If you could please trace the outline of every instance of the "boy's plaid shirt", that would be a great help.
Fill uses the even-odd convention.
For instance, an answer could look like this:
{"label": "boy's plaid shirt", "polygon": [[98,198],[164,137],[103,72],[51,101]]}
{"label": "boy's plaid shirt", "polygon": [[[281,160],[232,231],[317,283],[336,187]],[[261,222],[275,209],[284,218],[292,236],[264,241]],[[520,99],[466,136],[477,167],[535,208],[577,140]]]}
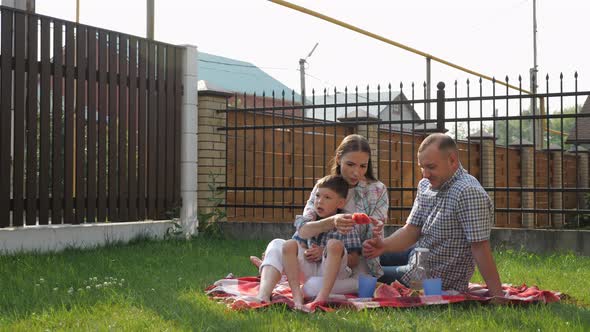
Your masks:
{"label": "boy's plaid shirt", "polygon": [[[351,213],[357,212],[366,214],[385,223],[388,214],[389,202],[387,192],[387,187],[379,181],[359,181],[358,185],[354,188],[354,200],[356,208],[355,211],[345,211]],[[294,224],[297,230],[308,221],[315,221],[317,217],[315,213],[314,204],[316,192],[319,189],[315,186],[305,207],[302,215],[297,215]],[[355,231],[359,234],[361,246],[365,240],[372,238],[372,224],[366,225],[355,225]],[[379,277],[383,275],[383,271],[378,257],[371,259],[366,259],[369,270],[374,276]]]}

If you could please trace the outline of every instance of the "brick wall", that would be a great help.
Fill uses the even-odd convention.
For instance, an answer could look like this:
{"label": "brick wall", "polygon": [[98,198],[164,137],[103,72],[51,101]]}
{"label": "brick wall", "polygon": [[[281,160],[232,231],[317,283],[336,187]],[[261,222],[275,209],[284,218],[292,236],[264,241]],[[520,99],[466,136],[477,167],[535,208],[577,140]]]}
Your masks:
{"label": "brick wall", "polygon": [[211,185],[218,187],[225,186],[226,176],[226,132],[216,129],[226,125],[226,113],[222,111],[226,109],[226,95],[212,94],[205,92],[199,92],[198,123],[198,128],[197,132],[198,140],[198,189],[197,193],[198,201],[198,208],[199,212],[209,212],[214,204],[209,199],[212,195]]}
{"label": "brick wall", "polygon": [[[368,138],[373,151],[372,159],[376,176],[390,188],[390,203],[389,224],[403,224],[413,203],[414,189],[421,177],[416,161],[416,150],[426,134],[379,131],[378,125],[367,125],[366,121],[333,123],[328,126],[306,119],[269,111],[261,113],[243,112],[231,110],[225,113],[227,95],[200,93],[198,127],[198,203],[200,212],[208,212],[214,204],[208,199],[213,195],[209,185],[235,187],[222,195],[227,201],[227,221],[292,222],[296,214],[300,213],[316,180],[329,172],[329,162],[342,138],[351,133],[358,133]],[[540,209],[537,213],[500,211],[496,213],[496,226],[505,227],[543,228],[563,225],[566,215],[550,212],[549,208],[560,209],[575,209],[582,195],[554,193],[542,190],[538,192],[526,191],[535,188],[575,188],[576,173],[568,174],[569,170],[578,168],[578,187],[588,187],[588,153],[580,154],[579,160],[569,153],[563,155],[564,165],[561,171],[561,154],[533,149],[532,145],[512,146],[495,146],[493,137],[485,134],[458,143],[460,160],[465,168],[487,188],[525,188],[521,190],[489,192],[497,208]],[[217,129],[226,126],[231,129],[226,131]],[[269,126],[265,128],[247,128],[253,126]]]}

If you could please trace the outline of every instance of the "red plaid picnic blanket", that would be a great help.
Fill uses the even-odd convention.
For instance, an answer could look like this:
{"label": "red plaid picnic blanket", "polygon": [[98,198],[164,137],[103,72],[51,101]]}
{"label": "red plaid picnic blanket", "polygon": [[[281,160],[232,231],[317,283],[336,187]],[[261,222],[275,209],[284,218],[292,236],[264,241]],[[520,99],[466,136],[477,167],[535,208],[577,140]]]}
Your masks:
{"label": "red plaid picnic blanket", "polygon": [[[387,287],[378,294],[388,294],[377,298],[359,298],[356,294],[338,295],[331,295],[327,303],[308,303],[299,309],[305,312],[313,312],[318,309],[325,311],[332,311],[338,308],[348,308],[356,310],[384,307],[413,307],[471,301],[486,303],[492,300],[485,285],[470,283],[468,292],[460,293],[451,291],[441,296],[429,296],[417,295],[415,291],[404,286],[396,281],[390,285],[383,284],[377,287]],[[256,300],[259,285],[260,277],[244,277],[236,278],[230,274],[225,278],[217,281],[212,285],[206,288],[206,293],[211,299],[226,303],[229,308],[236,310],[254,309],[282,303],[295,310],[291,291],[285,278],[274,288],[271,298],[271,302],[261,303]],[[546,290],[541,290],[536,286],[513,286],[509,284],[503,284],[503,288],[506,294],[505,303],[521,304],[538,302],[543,303],[556,302],[560,300],[562,293]]]}

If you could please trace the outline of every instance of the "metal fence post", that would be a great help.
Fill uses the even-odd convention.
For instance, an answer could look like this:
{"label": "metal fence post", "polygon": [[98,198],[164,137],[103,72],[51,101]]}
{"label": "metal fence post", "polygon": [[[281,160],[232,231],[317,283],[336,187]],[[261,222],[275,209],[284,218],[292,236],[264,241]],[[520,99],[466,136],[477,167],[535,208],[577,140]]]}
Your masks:
{"label": "metal fence post", "polygon": [[444,90],[445,86],[444,82],[439,82],[437,85],[438,90],[437,91],[437,131],[440,132],[445,132],[445,92]]}

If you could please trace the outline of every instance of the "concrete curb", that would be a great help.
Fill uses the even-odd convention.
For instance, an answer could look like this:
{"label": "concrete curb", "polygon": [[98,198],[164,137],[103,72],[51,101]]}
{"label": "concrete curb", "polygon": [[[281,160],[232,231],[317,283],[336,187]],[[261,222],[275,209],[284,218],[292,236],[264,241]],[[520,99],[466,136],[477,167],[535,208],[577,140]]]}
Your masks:
{"label": "concrete curb", "polygon": [[0,230],[0,254],[12,254],[24,252],[55,252],[70,248],[89,249],[115,243],[125,243],[139,237],[158,239],[163,238],[166,233],[167,229],[174,226],[174,222],[170,220],[162,220],[158,221],[151,221],[108,223],[85,224],[73,225],[69,224],[59,225],[48,225],[4,228]]}

